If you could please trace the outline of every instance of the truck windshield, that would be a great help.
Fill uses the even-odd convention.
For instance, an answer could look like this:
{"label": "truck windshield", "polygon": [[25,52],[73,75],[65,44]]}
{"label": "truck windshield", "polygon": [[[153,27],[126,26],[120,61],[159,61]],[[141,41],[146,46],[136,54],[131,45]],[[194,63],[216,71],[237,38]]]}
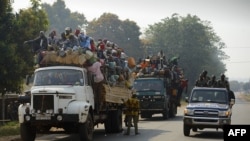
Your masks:
{"label": "truck windshield", "polygon": [[162,80],[138,80],[139,81],[134,81],[133,88],[134,89],[137,91],[162,91],[164,89],[163,82]]}
{"label": "truck windshield", "polygon": [[226,103],[228,102],[227,93],[226,91],[216,91],[200,90],[195,90],[197,91],[193,91],[192,95],[190,100],[192,100],[189,102],[211,102],[222,103]]}
{"label": "truck windshield", "polygon": [[48,70],[44,70],[38,71],[35,73],[34,82],[34,86],[52,85],[83,85],[83,76],[82,72],[78,70],[64,69],[52,69]]}

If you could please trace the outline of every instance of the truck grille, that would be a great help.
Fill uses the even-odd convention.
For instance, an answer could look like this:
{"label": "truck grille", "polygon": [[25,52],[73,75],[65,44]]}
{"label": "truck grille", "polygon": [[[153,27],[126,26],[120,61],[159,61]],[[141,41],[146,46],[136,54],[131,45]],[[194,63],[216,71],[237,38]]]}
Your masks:
{"label": "truck grille", "polygon": [[214,110],[195,110],[194,112],[194,116],[201,117],[218,117],[219,113],[218,111]]}
{"label": "truck grille", "polygon": [[40,110],[42,113],[46,112],[47,109],[54,109],[54,96],[52,95],[34,95],[33,98],[33,108],[36,110]]}

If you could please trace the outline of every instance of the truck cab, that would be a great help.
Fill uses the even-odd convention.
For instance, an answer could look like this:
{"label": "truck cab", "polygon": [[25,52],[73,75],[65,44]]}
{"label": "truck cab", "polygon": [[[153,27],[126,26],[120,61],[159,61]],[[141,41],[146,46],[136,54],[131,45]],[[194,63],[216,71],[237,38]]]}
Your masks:
{"label": "truck cab", "polygon": [[34,73],[34,79],[33,84],[30,90],[30,103],[23,103],[18,107],[18,112],[21,134],[22,139],[28,141],[32,141],[36,138],[36,133],[46,133],[50,132],[51,127],[62,128],[66,132],[80,132],[80,139],[91,140],[94,128],[94,123],[93,112],[95,108],[93,91],[85,68],[70,66],[50,66],[36,69]]}
{"label": "truck cab", "polygon": [[164,79],[156,77],[145,77],[141,78],[138,78],[134,80],[133,87],[135,94],[136,92],[137,97],[140,102],[140,112],[141,118],[151,118],[153,114],[162,114],[164,119],[167,119],[169,116],[169,95],[167,95],[166,89],[166,85]]}
{"label": "truck cab", "polygon": [[227,89],[225,88],[221,88],[199,87],[194,87],[191,92],[190,96],[186,98],[186,102],[188,102],[188,103],[184,111],[183,126],[183,131],[185,136],[190,136],[190,132],[191,128],[195,133],[198,129],[202,130],[205,128],[213,128],[217,129],[219,128],[223,129],[224,124],[225,125],[231,125],[232,107],[234,104],[234,99],[229,99],[229,95]]}

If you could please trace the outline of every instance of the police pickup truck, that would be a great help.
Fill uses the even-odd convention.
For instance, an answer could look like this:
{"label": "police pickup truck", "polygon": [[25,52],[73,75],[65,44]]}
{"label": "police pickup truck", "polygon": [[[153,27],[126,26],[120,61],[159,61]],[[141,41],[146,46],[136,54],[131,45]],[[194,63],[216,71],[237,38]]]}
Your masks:
{"label": "police pickup truck", "polygon": [[217,129],[219,128],[223,129],[223,125],[231,125],[232,107],[235,102],[235,99],[230,99],[229,96],[228,92],[226,88],[214,88],[200,87],[196,87],[194,88],[193,88],[190,95],[186,100],[188,103],[185,109],[184,108],[183,128],[183,132],[185,136],[189,136],[190,134],[190,130],[192,129],[195,133],[198,129],[201,130],[205,128],[213,128]]}

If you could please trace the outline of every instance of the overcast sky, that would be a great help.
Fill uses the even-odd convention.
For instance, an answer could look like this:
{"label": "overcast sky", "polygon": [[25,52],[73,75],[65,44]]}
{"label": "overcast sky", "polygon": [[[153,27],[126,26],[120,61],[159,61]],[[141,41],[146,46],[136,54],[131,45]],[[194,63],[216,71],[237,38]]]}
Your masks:
{"label": "overcast sky", "polygon": [[[230,78],[228,80],[249,81],[250,79],[250,58],[249,54],[250,50],[250,0],[65,0],[66,7],[70,9],[72,12],[76,11],[85,15],[85,16],[89,21],[95,18],[99,18],[104,12],[108,12],[117,15],[120,20],[128,19],[136,22],[138,26],[140,26],[142,30],[155,23],[159,22],[163,19],[169,17],[174,13],[176,13],[183,17],[189,14],[198,16],[202,21],[210,21],[213,28],[216,33],[228,47],[224,50],[231,58],[225,62],[228,70],[225,75]],[[30,7],[30,0],[14,0],[13,7],[16,12],[20,9]],[[44,2],[51,4],[57,0],[40,0]],[[208,71],[208,75],[211,75]]]}

